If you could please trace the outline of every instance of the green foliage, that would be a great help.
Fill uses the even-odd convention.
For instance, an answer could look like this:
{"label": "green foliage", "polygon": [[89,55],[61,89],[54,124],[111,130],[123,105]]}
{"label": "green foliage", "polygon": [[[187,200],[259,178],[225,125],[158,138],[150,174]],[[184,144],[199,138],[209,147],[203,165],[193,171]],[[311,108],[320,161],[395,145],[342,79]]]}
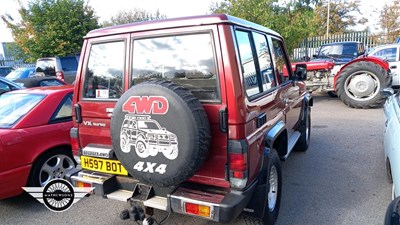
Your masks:
{"label": "green foliage", "polygon": [[357,14],[361,15],[360,8],[360,0],[324,0],[318,4],[315,9],[315,14],[314,21],[321,27],[326,29],[318,29],[317,35],[322,35],[326,34],[327,21],[328,11],[328,2],[330,2],[329,7],[329,34],[339,34],[343,33],[347,31],[352,27],[358,24],[365,24],[369,20],[364,17],[359,18],[356,16]]}
{"label": "green foliage", "polygon": [[12,31],[13,37],[17,44],[22,50],[30,62],[34,62],[38,58],[52,56],[63,56],[80,52],[83,41],[83,37],[91,30],[98,28],[97,18],[92,8],[85,4],[83,0],[36,0],[29,2],[26,8],[19,2],[20,7],[19,11],[22,21],[16,22],[8,15],[1,15],[2,19]]}
{"label": "green foliage", "polygon": [[296,47],[300,41],[315,33],[317,28],[317,27],[313,20],[314,16],[314,12],[312,6],[318,1],[314,0],[292,0],[288,1],[270,0],[223,0],[222,2],[214,3],[210,8],[211,13],[224,13],[244,19],[264,26],[274,30],[281,34],[284,38],[288,52],[292,52],[292,49]]}
{"label": "green foliage", "polygon": [[394,41],[396,37],[400,36],[400,0],[394,0],[391,4],[386,3],[380,12],[379,24],[386,34],[388,36],[389,42],[393,42]]}
{"label": "green foliage", "polygon": [[116,25],[125,24],[143,21],[157,20],[162,19],[167,19],[166,15],[161,14],[158,9],[155,13],[152,13],[145,10],[137,9],[136,8],[132,10],[123,11],[119,11],[116,15],[111,17],[110,21],[106,21],[103,23],[103,27],[111,26]]}

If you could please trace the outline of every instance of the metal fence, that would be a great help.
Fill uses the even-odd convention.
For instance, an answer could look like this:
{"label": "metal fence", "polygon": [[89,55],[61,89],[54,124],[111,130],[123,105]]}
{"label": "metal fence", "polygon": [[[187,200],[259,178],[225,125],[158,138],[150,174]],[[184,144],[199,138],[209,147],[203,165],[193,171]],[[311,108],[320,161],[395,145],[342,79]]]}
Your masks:
{"label": "metal fence", "polygon": [[23,60],[16,59],[12,57],[7,57],[3,58],[4,57],[0,58],[0,66],[10,66],[15,68],[28,67],[35,67],[35,63],[27,63],[23,62]]}
{"label": "metal fence", "polygon": [[311,56],[316,53],[317,49],[323,44],[327,43],[349,41],[356,41],[363,42],[367,49],[380,45],[384,44],[393,43],[397,37],[392,35],[373,35],[366,31],[359,32],[352,32],[340,34],[334,34],[327,36],[320,36],[310,37],[304,40],[300,43],[298,48],[295,48],[292,54],[292,61],[304,61],[313,57]]}

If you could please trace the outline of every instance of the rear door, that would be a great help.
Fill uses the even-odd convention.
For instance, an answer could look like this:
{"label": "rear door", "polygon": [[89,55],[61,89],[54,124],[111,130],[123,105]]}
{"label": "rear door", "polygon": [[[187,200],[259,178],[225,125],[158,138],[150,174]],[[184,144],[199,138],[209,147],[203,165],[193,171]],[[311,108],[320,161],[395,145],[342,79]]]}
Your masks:
{"label": "rear door", "polygon": [[110,129],[110,122],[113,109],[117,101],[122,94],[124,85],[123,78],[127,76],[128,72],[127,56],[129,51],[127,47],[129,40],[129,34],[118,35],[99,38],[95,38],[88,40],[85,54],[84,56],[80,75],[84,79],[77,80],[79,87],[79,93],[76,93],[78,98],[78,103],[81,112],[82,122],[78,124],[79,132],[79,139],[81,147],[85,147],[89,144],[101,144],[111,146]]}
{"label": "rear door", "polygon": [[224,121],[224,113],[226,108],[225,84],[220,43],[218,37],[218,31],[216,26],[197,26],[199,27],[173,29],[156,31],[151,31],[132,33],[132,47],[131,76],[129,87],[147,80],[161,79],[170,81],[188,89],[200,100],[207,114],[211,129],[211,141],[208,157],[198,172],[190,179],[195,182],[220,186],[226,185],[225,174],[225,165],[227,161],[226,147],[227,145],[227,131],[221,121]]}

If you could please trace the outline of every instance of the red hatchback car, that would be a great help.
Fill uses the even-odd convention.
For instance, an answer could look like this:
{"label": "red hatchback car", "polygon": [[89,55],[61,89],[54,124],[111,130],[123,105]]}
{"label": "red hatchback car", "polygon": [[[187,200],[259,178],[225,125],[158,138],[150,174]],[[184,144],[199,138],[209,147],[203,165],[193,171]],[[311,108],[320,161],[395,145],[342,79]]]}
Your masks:
{"label": "red hatchback car", "polygon": [[3,199],[21,194],[24,186],[43,186],[50,180],[54,178],[63,178],[68,171],[75,168],[76,164],[71,153],[71,147],[69,133],[72,126],[72,102],[73,86],[69,85],[64,86],[42,87],[19,90],[7,93],[0,96],[0,199]]}

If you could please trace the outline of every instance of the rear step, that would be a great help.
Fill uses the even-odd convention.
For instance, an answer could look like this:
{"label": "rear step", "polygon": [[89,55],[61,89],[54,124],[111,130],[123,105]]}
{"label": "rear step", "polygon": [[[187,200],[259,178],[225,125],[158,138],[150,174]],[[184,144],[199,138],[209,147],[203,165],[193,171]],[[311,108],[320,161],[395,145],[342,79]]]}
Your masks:
{"label": "rear step", "polygon": [[133,192],[131,191],[129,191],[120,189],[118,190],[113,192],[109,194],[106,194],[106,197],[109,199],[111,199],[126,202],[132,197]]}
{"label": "rear step", "polygon": [[155,196],[143,202],[144,206],[161,210],[166,211],[167,211],[168,205],[168,203],[167,198],[162,197],[158,196]]}
{"label": "rear step", "polygon": [[142,184],[136,184],[134,189],[131,191],[123,189],[111,190],[111,192],[107,192],[111,188],[105,188],[106,183],[108,183],[107,187],[108,186],[118,186],[114,184],[115,180],[115,175],[103,174],[91,171],[80,171],[80,172],[72,176],[73,185],[76,186],[78,181],[89,184],[95,188],[94,192],[100,194],[109,199],[120,201],[127,202],[131,199],[136,200],[142,201],[144,206],[161,210],[167,211],[168,207],[168,202],[167,198],[158,196],[154,196],[151,186],[146,185]]}

